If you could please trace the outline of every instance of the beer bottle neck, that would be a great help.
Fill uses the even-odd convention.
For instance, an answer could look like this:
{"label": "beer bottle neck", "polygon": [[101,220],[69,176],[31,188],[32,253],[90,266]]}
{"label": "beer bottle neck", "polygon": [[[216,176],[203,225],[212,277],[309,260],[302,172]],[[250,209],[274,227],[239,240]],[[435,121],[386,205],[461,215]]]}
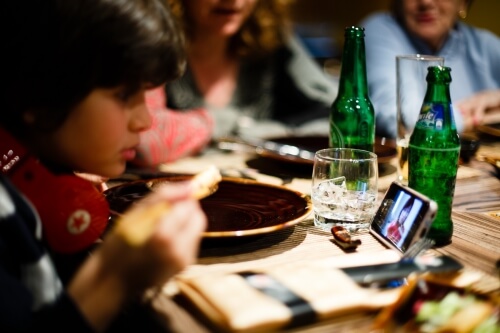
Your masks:
{"label": "beer bottle neck", "polygon": [[346,39],[342,58],[341,73],[339,84],[339,96],[367,97],[368,95],[365,53],[364,36],[347,36]]}

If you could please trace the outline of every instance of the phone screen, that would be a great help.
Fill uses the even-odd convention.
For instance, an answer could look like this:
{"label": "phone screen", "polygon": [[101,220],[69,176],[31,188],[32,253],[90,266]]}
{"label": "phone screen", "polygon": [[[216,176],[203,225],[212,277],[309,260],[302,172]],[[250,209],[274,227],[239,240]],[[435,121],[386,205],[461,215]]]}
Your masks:
{"label": "phone screen", "polygon": [[428,209],[428,203],[422,200],[400,186],[391,185],[382,202],[372,222],[372,230],[387,241],[391,243],[404,253],[410,245],[413,239],[418,231]]}

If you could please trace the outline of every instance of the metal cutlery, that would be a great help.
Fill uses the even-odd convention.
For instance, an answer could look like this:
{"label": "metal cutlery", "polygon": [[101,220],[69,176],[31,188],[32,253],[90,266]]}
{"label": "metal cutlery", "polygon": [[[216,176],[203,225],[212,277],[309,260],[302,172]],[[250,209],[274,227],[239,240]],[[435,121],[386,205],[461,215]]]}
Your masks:
{"label": "metal cutlery", "polygon": [[289,158],[303,160],[312,162],[314,159],[315,152],[310,151],[293,145],[279,143],[273,141],[254,138],[221,137],[215,140],[216,144],[219,149],[225,150],[249,152],[254,152],[260,155],[270,154],[277,155]]}

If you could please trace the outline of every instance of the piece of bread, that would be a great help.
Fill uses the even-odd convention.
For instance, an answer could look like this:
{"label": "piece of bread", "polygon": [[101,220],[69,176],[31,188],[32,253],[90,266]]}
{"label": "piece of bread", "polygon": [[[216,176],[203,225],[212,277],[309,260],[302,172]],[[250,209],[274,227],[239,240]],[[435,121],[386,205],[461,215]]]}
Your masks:
{"label": "piece of bread", "polygon": [[[161,215],[167,213],[170,208],[169,202],[161,202],[154,205],[138,205],[128,211],[118,219],[115,231],[120,234],[129,245],[134,246],[138,246],[144,243],[153,231]],[[192,197],[199,200],[213,193],[217,190],[218,184],[222,178],[219,171],[214,165],[197,174],[190,180],[193,188]]]}
{"label": "piece of bread", "polygon": [[216,191],[218,183],[220,182],[222,178],[220,172],[216,166],[210,166],[210,167],[194,176],[191,181],[193,188],[194,186],[193,193],[193,198],[201,199],[211,194]]}

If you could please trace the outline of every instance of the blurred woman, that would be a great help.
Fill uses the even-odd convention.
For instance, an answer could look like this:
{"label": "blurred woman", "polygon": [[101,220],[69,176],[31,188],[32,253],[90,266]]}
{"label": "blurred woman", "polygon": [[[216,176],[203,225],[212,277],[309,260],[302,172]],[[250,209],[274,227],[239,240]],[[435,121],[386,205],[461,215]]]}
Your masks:
{"label": "blurred woman", "polygon": [[328,110],[337,93],[337,85],[332,79],[326,76],[291,31],[291,24],[288,11],[291,0],[169,0],[174,12],[180,19],[187,37],[187,51],[188,61],[187,70],[181,79],[170,83],[166,87],[169,107],[178,110],[189,110],[195,108],[207,108],[214,119],[214,137],[233,134],[247,136],[266,136],[308,131],[328,133]]}
{"label": "blurred woman", "polygon": [[488,31],[465,24],[461,19],[465,19],[473,0],[392,0],[391,13],[374,13],[360,23],[366,30],[366,55],[370,97],[374,105],[377,119],[376,127],[378,135],[396,137],[396,88],[395,59],[396,55],[411,54],[422,54],[442,56],[445,60],[445,65],[452,68],[452,82],[450,88],[451,97],[455,107],[455,119],[459,132],[468,130],[483,122],[485,113],[498,112],[500,105],[500,38]]}

